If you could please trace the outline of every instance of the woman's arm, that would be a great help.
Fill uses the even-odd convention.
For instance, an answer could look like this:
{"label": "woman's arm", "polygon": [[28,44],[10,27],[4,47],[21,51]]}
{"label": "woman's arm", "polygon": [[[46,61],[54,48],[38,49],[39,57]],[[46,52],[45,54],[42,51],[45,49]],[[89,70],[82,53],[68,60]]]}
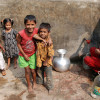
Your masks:
{"label": "woman's arm", "polygon": [[21,46],[21,36],[18,34],[16,35],[17,45],[20,51],[23,55],[26,61],[27,61],[31,60],[29,58],[24,52]]}

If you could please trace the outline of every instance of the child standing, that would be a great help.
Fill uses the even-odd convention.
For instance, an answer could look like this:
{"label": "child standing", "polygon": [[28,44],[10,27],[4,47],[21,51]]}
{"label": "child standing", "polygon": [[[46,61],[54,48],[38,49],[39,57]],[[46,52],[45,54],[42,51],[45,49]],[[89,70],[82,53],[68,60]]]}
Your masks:
{"label": "child standing", "polygon": [[[48,45],[44,45],[44,43],[40,41],[38,41],[37,44],[37,68],[38,66],[37,71],[37,83],[39,84],[43,84],[44,82],[44,71],[46,74],[46,86],[49,92],[53,87],[52,80],[52,61],[54,53],[53,46],[53,44],[50,45],[46,44]],[[49,23],[42,23],[41,25],[40,23],[39,31],[38,32],[40,37],[46,41],[48,41],[48,35],[49,37],[51,27]]]}
{"label": "child standing", "polygon": [[[3,54],[2,54],[2,51],[5,52],[5,50],[2,45],[1,45],[2,43],[1,42],[3,42],[0,40],[0,70],[1,70],[1,72],[4,77],[6,75],[6,71],[5,71],[5,61],[4,61]],[[3,50],[1,51],[1,50]]]}
{"label": "child standing", "polygon": [[[37,35],[38,31],[38,29],[34,27],[36,27],[36,17],[33,15],[27,15],[24,19],[25,29],[21,30],[17,35],[17,43],[20,53],[19,51],[19,56],[18,60],[19,64],[20,67],[25,69],[25,75],[28,86],[28,91],[31,92],[34,90],[31,88],[35,88],[36,86],[36,70],[35,72],[36,66],[36,46],[35,42],[33,38],[44,41],[45,43],[45,40],[44,40],[40,37]],[[32,73],[33,81],[33,86],[31,86],[30,77],[30,73]]]}
{"label": "child standing", "polygon": [[5,18],[3,21],[3,25],[4,31],[3,29],[2,36],[4,41],[5,55],[7,57],[8,63],[6,68],[7,70],[10,66],[11,57],[12,58],[14,58],[14,68],[17,68],[17,62],[18,50],[17,46],[16,37],[17,32],[13,29],[12,28],[13,24],[13,20],[12,20],[9,18]]}

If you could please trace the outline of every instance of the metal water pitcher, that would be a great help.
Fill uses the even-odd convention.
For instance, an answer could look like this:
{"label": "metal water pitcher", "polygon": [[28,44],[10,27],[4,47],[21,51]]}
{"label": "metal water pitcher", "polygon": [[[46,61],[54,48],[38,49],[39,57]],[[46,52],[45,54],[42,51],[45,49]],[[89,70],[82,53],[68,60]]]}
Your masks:
{"label": "metal water pitcher", "polygon": [[69,58],[65,57],[66,51],[65,49],[59,49],[56,51],[60,54],[58,55],[60,56],[54,57],[53,62],[53,67],[56,71],[63,72],[68,70],[70,66],[70,62]]}

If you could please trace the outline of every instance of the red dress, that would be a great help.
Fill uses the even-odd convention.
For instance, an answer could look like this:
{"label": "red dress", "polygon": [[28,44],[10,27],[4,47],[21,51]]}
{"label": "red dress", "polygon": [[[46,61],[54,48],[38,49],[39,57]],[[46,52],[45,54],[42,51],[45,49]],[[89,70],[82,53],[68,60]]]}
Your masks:
{"label": "red dress", "polygon": [[96,72],[100,71],[100,55],[96,54],[95,51],[96,47],[92,47],[91,46],[90,51],[91,56],[87,56],[84,58],[84,62]]}
{"label": "red dress", "polygon": [[[28,36],[25,31],[25,29],[20,31],[19,33],[22,39],[21,42],[21,46],[25,54],[29,57],[33,55],[36,51],[36,45],[34,41],[33,36],[38,33],[38,29],[36,28],[35,28],[31,36]],[[23,55],[20,51],[19,54],[20,56],[24,56]]]}

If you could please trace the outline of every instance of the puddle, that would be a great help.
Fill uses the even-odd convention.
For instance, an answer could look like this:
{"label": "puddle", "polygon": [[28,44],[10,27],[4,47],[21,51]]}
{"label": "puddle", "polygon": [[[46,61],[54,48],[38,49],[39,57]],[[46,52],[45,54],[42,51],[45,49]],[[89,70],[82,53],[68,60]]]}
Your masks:
{"label": "puddle", "polygon": [[4,85],[8,82],[8,80],[1,77],[0,78],[0,87]]}
{"label": "puddle", "polygon": [[25,97],[28,99],[34,99],[32,98],[36,97],[36,94],[30,94]]}
{"label": "puddle", "polygon": [[7,100],[22,100],[20,97],[13,94],[9,96]]}

